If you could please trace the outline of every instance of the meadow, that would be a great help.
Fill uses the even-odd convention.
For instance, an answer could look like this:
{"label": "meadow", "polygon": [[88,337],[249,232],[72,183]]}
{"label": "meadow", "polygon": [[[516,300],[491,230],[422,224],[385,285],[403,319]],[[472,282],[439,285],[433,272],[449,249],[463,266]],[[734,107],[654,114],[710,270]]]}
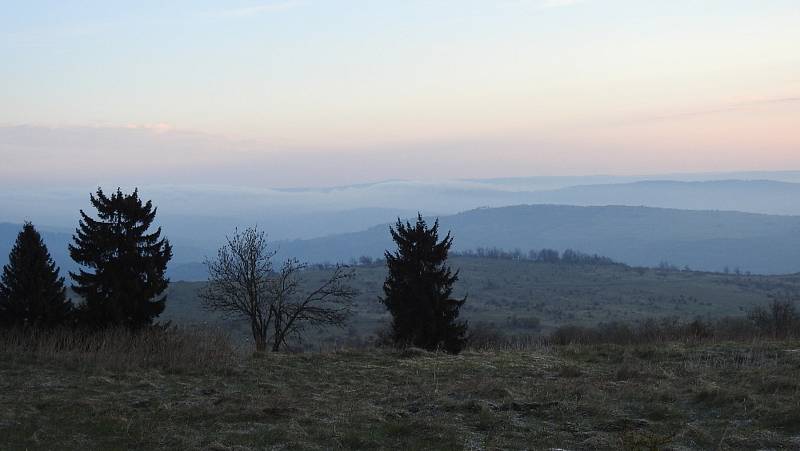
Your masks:
{"label": "meadow", "polygon": [[[468,296],[461,313],[476,328],[509,335],[536,335],[548,333],[560,326],[569,325],[589,326],[617,321],[635,323],[650,318],[674,318],[686,322],[698,317],[709,320],[730,316],[744,316],[753,306],[766,304],[770,295],[800,293],[800,275],[770,276],[700,272],[663,268],[635,268],[622,265],[584,265],[541,263],[530,261],[458,256],[450,259],[451,267],[460,270],[460,279],[456,286],[456,296]],[[354,285],[359,291],[351,319],[344,328],[309,331],[304,342],[295,345],[318,350],[365,343],[375,339],[377,333],[386,328],[389,318],[384,307],[379,301],[386,270],[382,263],[355,267]],[[202,309],[197,294],[204,284],[197,282],[175,282],[170,285],[166,310],[160,319],[171,320],[176,324],[224,324],[238,339],[247,340],[247,326],[239,321],[227,321]],[[328,271],[323,269],[312,269],[306,275],[309,281],[320,282]]]}
{"label": "meadow", "polygon": [[[0,448],[12,450],[85,449],[197,449],[220,450],[292,449],[625,449],[788,449],[800,447],[800,341],[796,330],[780,340],[751,328],[738,335],[725,335],[725,321],[715,323],[715,335],[695,331],[688,323],[695,319],[745,318],[752,307],[766,304],[771,296],[797,293],[800,277],[695,272],[671,268],[649,269],[612,264],[579,265],[459,256],[450,261],[460,272],[459,295],[469,295],[462,314],[470,323],[474,337],[459,355],[382,346],[378,337],[389,320],[378,298],[386,269],[380,264],[356,266],[354,283],[359,290],[352,319],[343,329],[309,330],[304,340],[282,353],[254,353],[244,324],[203,311],[196,295],[204,284],[177,282],[170,285],[166,312],[159,321],[172,321],[173,327],[154,327],[135,334],[119,328],[87,335],[67,329],[47,333],[10,331],[0,332]],[[303,275],[313,282],[323,279],[330,269],[315,268]],[[601,325],[630,324],[629,336]]]}
{"label": "meadow", "polygon": [[[755,340],[750,342],[668,342],[645,345],[535,345],[516,349],[468,350],[456,356],[416,350],[379,349],[279,354],[230,353],[223,340],[207,335],[172,336],[155,348],[153,336],[128,341],[129,357],[70,348],[68,352],[52,353],[52,343],[35,347],[10,346],[6,336],[0,349],[0,440],[3,449],[199,449],[222,450],[280,449],[622,449],[796,449],[800,442],[800,342]],[[138,349],[170,349],[177,339],[185,353],[166,352],[160,359]],[[122,340],[107,340],[113,352]]]}

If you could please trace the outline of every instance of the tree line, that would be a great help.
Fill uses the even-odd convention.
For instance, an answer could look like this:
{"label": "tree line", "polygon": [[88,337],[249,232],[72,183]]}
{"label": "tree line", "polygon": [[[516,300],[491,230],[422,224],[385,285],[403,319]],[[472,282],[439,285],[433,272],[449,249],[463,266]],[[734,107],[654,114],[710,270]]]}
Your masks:
{"label": "tree line", "polygon": [[[597,254],[590,254],[568,248],[561,252],[555,249],[546,248],[538,250],[534,249],[525,252],[518,248],[511,250],[495,247],[478,247],[474,249],[456,250],[450,252],[450,256],[457,257],[467,257],[506,260],[514,260],[553,264],[576,265],[592,265],[596,266],[611,265],[628,266],[610,258]],[[352,266],[371,266],[385,264],[385,259],[381,257],[377,258],[367,255],[363,255],[357,258],[351,258],[348,264]],[[315,267],[320,269],[335,266],[328,263],[314,264]]]}
{"label": "tree line", "polygon": [[[82,299],[77,304],[67,297],[66,283],[33,223],[26,222],[19,233],[0,277],[0,327],[49,330],[67,327],[89,332],[115,327],[136,331],[154,326],[154,320],[165,310],[169,280],[166,276],[167,266],[172,257],[172,246],[159,227],[152,228],[158,209],[149,201],[142,201],[137,190],[127,194],[118,189],[109,196],[100,188],[89,196],[94,216],[81,209],[79,222],[69,248],[70,257],[79,265],[78,271],[69,273],[72,291]],[[355,291],[351,285],[354,274],[347,265],[331,265],[322,281],[308,281],[308,265],[292,258],[275,265],[275,251],[271,249],[263,231],[251,227],[227,237],[215,258],[206,260],[210,278],[199,298],[206,309],[248,321],[257,351],[278,351],[292,339],[300,339],[306,327],[342,326],[350,315]],[[390,339],[398,346],[411,346],[457,353],[466,345],[468,324],[458,319],[460,309],[466,300],[451,296],[459,275],[446,264],[454,240],[450,233],[440,240],[438,220],[430,227],[419,214],[414,223],[398,221],[389,230],[397,249],[386,251],[384,257],[389,271],[379,300],[392,316]]]}
{"label": "tree line", "polygon": [[531,261],[541,263],[576,265],[624,265],[607,257],[596,254],[590,254],[571,249],[566,249],[562,252],[552,249],[547,248],[539,250],[534,249],[524,252],[520,249],[515,249],[510,251],[495,247],[489,248],[479,247],[474,250],[470,249],[458,252],[453,252],[453,256],[488,258],[506,260],[520,260]]}

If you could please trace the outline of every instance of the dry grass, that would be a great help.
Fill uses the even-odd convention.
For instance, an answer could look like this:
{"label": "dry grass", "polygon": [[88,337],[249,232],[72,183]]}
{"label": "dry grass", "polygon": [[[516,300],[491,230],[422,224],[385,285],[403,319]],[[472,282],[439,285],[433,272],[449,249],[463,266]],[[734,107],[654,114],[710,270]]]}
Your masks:
{"label": "dry grass", "polygon": [[158,365],[138,363],[118,372],[105,363],[93,368],[88,361],[76,369],[68,359],[4,359],[0,367],[0,448],[5,449],[429,449],[777,449],[800,448],[800,342],[757,342],[745,343],[663,343],[656,345],[579,345],[534,347],[513,351],[471,351],[455,356],[423,352],[376,350],[245,357],[232,362],[226,371],[166,371]]}
{"label": "dry grass", "polygon": [[233,347],[226,333],[217,329],[187,328],[151,328],[133,333],[125,329],[110,329],[98,332],[78,332],[67,329],[53,331],[21,330],[0,330],[0,356],[8,363],[55,365],[71,369],[123,371],[131,371],[147,369],[158,369],[168,373],[225,370],[237,360],[239,352]]}

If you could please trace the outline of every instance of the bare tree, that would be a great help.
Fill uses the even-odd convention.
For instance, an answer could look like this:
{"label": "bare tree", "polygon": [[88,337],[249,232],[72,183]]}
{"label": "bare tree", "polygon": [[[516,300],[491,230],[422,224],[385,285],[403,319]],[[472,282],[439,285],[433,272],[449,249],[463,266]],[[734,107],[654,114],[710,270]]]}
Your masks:
{"label": "bare tree", "polygon": [[240,233],[237,228],[232,237],[226,237],[226,244],[218,250],[216,260],[205,259],[209,274],[208,285],[199,295],[207,310],[218,311],[229,317],[239,317],[249,320],[251,330],[257,350],[261,351],[266,349],[269,327],[272,320],[269,300],[270,278],[272,272],[272,258],[276,252],[269,250],[265,233],[254,228],[248,228]]}
{"label": "bare tree", "polygon": [[301,277],[307,269],[307,265],[291,258],[285,262],[272,285],[271,298],[271,314],[274,319],[272,347],[272,351],[278,351],[282,345],[286,345],[287,337],[294,336],[299,339],[305,326],[326,326],[331,325],[342,326],[350,314],[351,301],[357,292],[349,285],[354,273],[346,267],[338,265],[328,274],[317,288],[310,290],[304,289]]}
{"label": "bare tree", "polygon": [[209,273],[208,284],[199,296],[207,310],[222,312],[226,317],[243,318],[249,322],[257,351],[265,351],[271,340],[272,351],[278,351],[291,335],[299,339],[305,326],[342,326],[350,314],[351,302],[356,293],[349,285],[354,273],[345,267],[337,266],[328,274],[318,288],[309,290],[301,277],[306,274],[307,265],[292,259],[286,261],[279,271],[274,271],[272,261],[275,251],[269,249],[265,233],[252,226],[242,232],[236,231],[232,237],[226,238],[226,244],[218,250],[216,260],[205,260]]}

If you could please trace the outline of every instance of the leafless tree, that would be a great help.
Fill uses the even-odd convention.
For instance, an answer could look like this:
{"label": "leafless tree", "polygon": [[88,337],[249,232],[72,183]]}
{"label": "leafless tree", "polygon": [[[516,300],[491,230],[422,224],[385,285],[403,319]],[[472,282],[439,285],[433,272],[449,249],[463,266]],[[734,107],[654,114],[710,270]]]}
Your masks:
{"label": "leafless tree", "polygon": [[328,273],[317,288],[310,290],[306,289],[301,278],[306,273],[307,265],[291,258],[285,262],[272,284],[271,297],[271,313],[274,320],[272,346],[272,351],[278,351],[282,345],[286,345],[288,336],[299,338],[305,326],[343,325],[350,314],[351,301],[357,293],[349,284],[353,277],[353,272],[345,266],[337,266]]}
{"label": "leafless tree", "polygon": [[789,294],[771,296],[771,302],[766,308],[763,306],[758,306],[751,309],[748,315],[753,324],[764,334],[770,335],[774,338],[784,338],[795,335],[800,331],[800,313],[797,311],[794,297]]}
{"label": "leafless tree", "polygon": [[286,345],[289,337],[300,338],[305,326],[342,326],[350,314],[351,301],[357,292],[348,285],[354,274],[347,267],[337,266],[328,273],[317,289],[306,289],[307,282],[301,277],[307,274],[307,265],[292,259],[285,262],[279,270],[274,270],[272,262],[275,252],[269,248],[265,233],[252,226],[242,232],[236,231],[232,237],[226,238],[226,244],[218,250],[216,260],[205,260],[209,273],[208,284],[199,296],[207,309],[220,312],[228,317],[243,318],[249,322],[257,351],[265,351],[270,341],[273,352]]}
{"label": "leafless tree", "polygon": [[240,233],[237,229],[232,237],[226,237],[226,244],[219,249],[215,260],[205,259],[209,274],[208,285],[199,295],[206,309],[220,312],[229,317],[239,317],[249,320],[251,329],[257,350],[262,351],[266,346],[271,316],[269,301],[270,282],[272,271],[272,258],[276,252],[269,250],[265,233],[254,228],[249,228]]}

